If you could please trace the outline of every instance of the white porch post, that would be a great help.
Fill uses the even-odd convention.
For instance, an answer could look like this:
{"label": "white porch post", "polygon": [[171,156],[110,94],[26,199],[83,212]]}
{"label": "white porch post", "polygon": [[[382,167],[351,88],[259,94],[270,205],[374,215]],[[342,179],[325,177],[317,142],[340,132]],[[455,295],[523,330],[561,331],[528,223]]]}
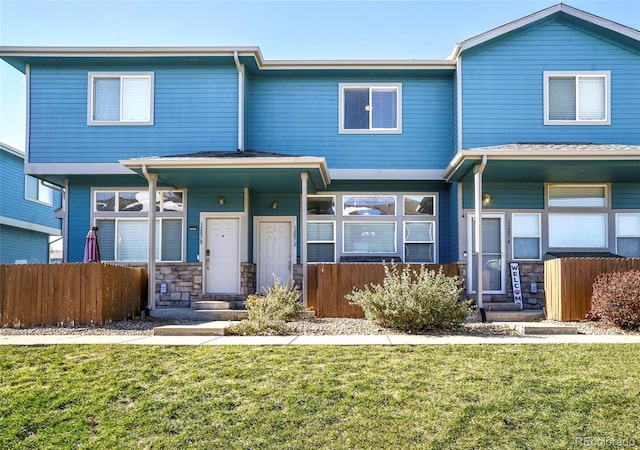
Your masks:
{"label": "white porch post", "polygon": [[300,223],[300,247],[301,261],[303,273],[303,305],[307,307],[307,294],[308,290],[307,281],[307,214],[308,172],[301,172],[301,200]]}
{"label": "white porch post", "polygon": [[156,238],[156,190],[158,174],[148,172],[146,166],[143,165],[142,169],[144,175],[148,182],[148,263],[148,308],[153,311],[156,307],[155,300],[155,278],[156,256],[155,246]]}
{"label": "white porch post", "polygon": [[482,175],[487,163],[487,156],[485,154],[481,164],[474,166],[473,170],[474,176],[474,202],[475,224],[474,230],[475,236],[475,252],[477,256],[475,276],[477,285],[476,292],[478,309],[480,310],[482,321],[486,321],[485,311],[483,305],[483,288],[482,233]]}

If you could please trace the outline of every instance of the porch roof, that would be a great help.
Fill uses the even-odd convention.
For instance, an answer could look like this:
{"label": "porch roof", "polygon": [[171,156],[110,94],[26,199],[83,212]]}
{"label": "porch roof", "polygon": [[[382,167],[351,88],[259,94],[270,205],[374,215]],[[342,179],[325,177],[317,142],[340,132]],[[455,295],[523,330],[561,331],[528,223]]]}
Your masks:
{"label": "porch roof", "polygon": [[448,181],[469,181],[473,179],[473,167],[481,162],[485,155],[487,158],[487,164],[482,177],[485,181],[519,182],[638,182],[640,170],[640,145],[573,143],[517,143],[513,144],[467,149],[459,151],[444,172],[443,177]]}
{"label": "porch roof", "polygon": [[246,150],[244,151],[205,151],[194,153],[136,158],[119,161],[122,165],[142,175],[145,167],[148,172],[157,173],[161,182],[177,188],[188,187],[213,187],[222,188],[245,187],[257,192],[273,191],[278,192],[300,192],[300,173],[305,172],[309,174],[310,190],[322,190],[331,182],[325,158],[308,156],[294,156],[275,153]]}

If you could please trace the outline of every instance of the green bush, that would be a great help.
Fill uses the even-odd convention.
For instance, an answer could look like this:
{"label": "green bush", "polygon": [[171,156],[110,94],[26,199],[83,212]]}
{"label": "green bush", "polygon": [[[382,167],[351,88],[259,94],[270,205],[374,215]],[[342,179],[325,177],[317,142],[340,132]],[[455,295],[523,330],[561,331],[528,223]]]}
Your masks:
{"label": "green bush", "polygon": [[471,301],[460,301],[462,289],[459,277],[446,277],[441,268],[437,273],[422,266],[419,272],[412,270],[407,266],[400,272],[395,264],[384,265],[385,277],[382,285],[373,284],[363,289],[355,289],[346,298],[363,309],[366,318],[382,326],[413,333],[420,333],[428,330],[453,328],[461,325],[465,318],[472,314]]}
{"label": "green bush", "polygon": [[624,329],[640,329],[640,271],[636,270],[631,271],[600,274],[594,281],[589,318],[594,319],[604,319]]}
{"label": "green bush", "polygon": [[279,278],[275,277],[273,286],[267,288],[264,296],[257,294],[249,295],[245,303],[248,310],[248,319],[226,329],[226,334],[237,335],[279,335],[286,334],[286,327],[285,322],[303,317],[307,310],[299,301],[299,292],[295,290],[292,280],[282,285]]}

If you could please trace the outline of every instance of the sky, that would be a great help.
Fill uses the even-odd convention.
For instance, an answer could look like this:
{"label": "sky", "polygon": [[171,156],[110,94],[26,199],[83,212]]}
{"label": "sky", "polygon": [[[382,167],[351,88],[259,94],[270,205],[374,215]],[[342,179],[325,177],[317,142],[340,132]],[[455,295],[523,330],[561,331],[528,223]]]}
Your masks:
{"label": "sky", "polygon": [[[451,52],[455,44],[479,34],[553,5],[560,0],[476,0],[344,1],[334,0],[316,1],[292,0],[288,1],[150,0],[123,1],[111,0],[0,0],[0,46],[259,46],[265,59],[442,59]],[[23,75],[4,62],[0,62],[0,141],[23,151],[25,145],[25,84]],[[568,5],[636,29],[640,29],[640,0],[565,0]]]}

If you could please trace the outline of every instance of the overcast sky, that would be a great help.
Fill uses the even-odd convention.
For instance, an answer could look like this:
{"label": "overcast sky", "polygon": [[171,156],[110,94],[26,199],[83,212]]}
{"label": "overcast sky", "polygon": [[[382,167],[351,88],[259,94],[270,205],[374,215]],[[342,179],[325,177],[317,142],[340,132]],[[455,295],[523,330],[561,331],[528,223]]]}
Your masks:
{"label": "overcast sky", "polygon": [[[265,59],[442,59],[452,50],[455,44],[478,34],[553,5],[554,1],[523,0],[481,1],[433,0],[399,1],[194,1],[140,0],[134,1],[88,0],[64,1],[0,0],[0,46],[241,46],[246,45],[259,46]],[[25,98],[24,76],[3,62],[0,66],[0,141],[19,149],[24,149]],[[568,0],[568,5],[640,30],[640,0]]]}

